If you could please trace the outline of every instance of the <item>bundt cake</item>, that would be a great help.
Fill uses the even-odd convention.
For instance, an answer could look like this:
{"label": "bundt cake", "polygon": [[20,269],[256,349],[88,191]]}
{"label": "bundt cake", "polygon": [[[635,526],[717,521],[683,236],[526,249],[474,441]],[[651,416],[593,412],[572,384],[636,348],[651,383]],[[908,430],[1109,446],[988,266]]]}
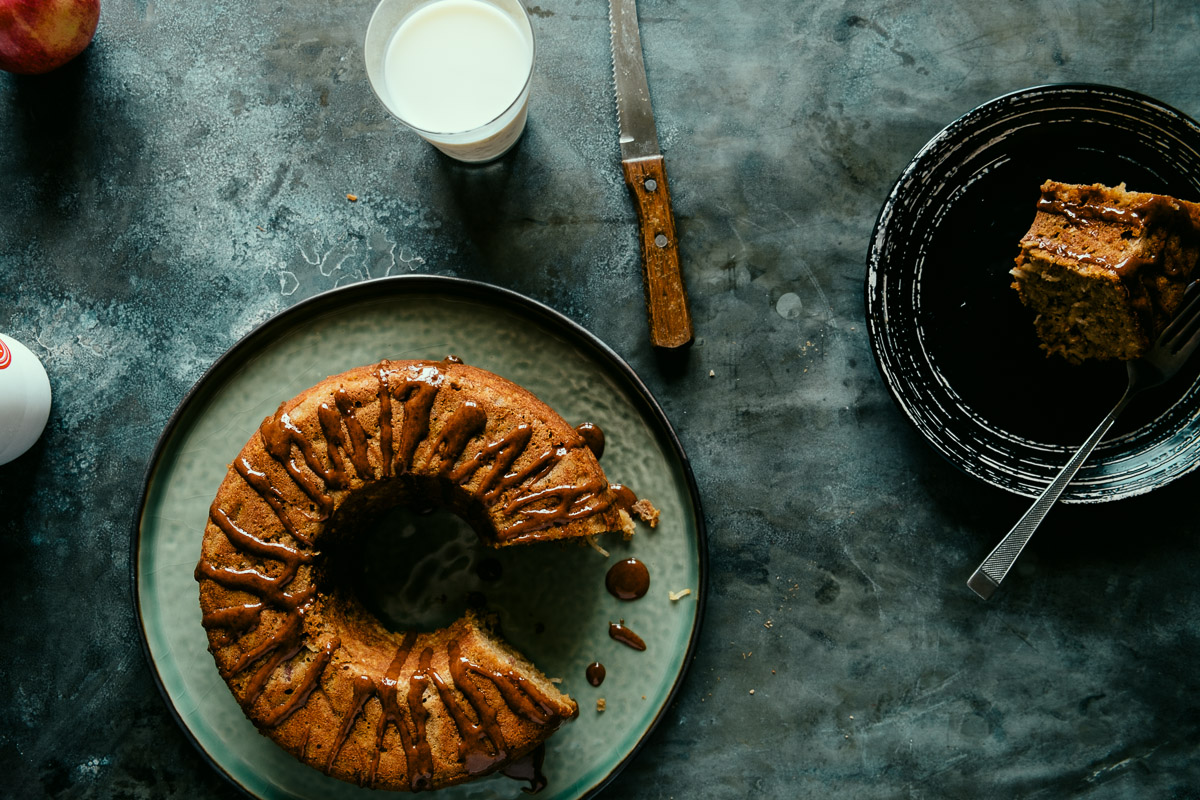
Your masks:
{"label": "bundt cake", "polygon": [[467,519],[485,542],[496,546],[577,537],[633,527],[627,510],[637,499],[629,489],[608,482],[588,442],[596,443],[598,431],[584,426],[582,434],[522,387],[451,357],[444,361],[386,361],[332,377],[286,402],[264,422],[233,462],[212,504],[196,572],[204,624],[218,668],[248,717],[260,730],[300,760],[340,779],[391,790],[435,789],[512,767],[535,751],[557,727],[577,714],[577,705],[494,633],[488,618],[471,611],[449,627],[432,632],[390,630],[367,610],[337,558],[364,519],[397,504],[447,507]]}
{"label": "bundt cake", "polygon": [[1088,359],[1134,359],[1145,353],[1178,309],[1187,286],[1195,278],[1200,257],[1200,205],[1156,194],[1125,191],[1124,183],[1116,187],[1071,185],[1048,180],[1042,185],[1035,218],[1020,243],[1012,284],[1024,305],[1035,311],[1035,328],[1043,349],[1076,364]]}

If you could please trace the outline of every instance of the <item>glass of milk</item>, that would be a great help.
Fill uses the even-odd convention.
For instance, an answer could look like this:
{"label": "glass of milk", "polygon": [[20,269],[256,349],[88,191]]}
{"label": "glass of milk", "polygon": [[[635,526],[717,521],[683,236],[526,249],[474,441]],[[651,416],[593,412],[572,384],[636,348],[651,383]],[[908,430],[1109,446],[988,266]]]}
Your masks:
{"label": "glass of milk", "polygon": [[374,92],[393,115],[447,155],[465,162],[479,163],[496,159],[512,147],[524,129],[534,60],[534,39],[529,16],[519,0],[381,0],[368,26],[364,48],[367,74]]}

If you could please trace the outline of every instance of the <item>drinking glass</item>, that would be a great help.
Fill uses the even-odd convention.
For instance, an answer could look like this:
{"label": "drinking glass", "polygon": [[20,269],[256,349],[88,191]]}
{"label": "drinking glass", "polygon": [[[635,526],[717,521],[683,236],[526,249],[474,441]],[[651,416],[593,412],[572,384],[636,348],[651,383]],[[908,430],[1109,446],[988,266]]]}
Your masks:
{"label": "drinking glass", "polygon": [[374,93],[393,116],[450,157],[469,163],[483,163],[500,157],[514,145],[525,128],[535,49],[531,19],[519,0],[381,0],[367,28],[364,49],[367,74]]}

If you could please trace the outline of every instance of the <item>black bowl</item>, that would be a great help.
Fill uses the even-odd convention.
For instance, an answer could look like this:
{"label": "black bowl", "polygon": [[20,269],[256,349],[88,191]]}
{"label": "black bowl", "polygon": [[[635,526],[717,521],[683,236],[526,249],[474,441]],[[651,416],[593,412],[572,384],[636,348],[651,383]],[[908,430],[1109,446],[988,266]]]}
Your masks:
{"label": "black bowl", "polygon": [[[1124,366],[1113,362],[1073,366],[1040,350],[1032,326],[1032,314],[1020,304],[1009,277],[1020,239],[1032,221],[1041,182],[1103,183],[1200,202],[1200,127],[1187,116],[1148,97],[1118,88],[1093,85],[1061,85],[1031,88],[995,99],[961,117],[935,136],[908,165],[885,202],[876,225],[867,261],[866,314],[870,338],[879,370],[899,407],[937,451],[971,476],[1020,495],[1036,497],[1120,397],[1127,381]],[[1143,493],[1192,471],[1200,461],[1200,425],[1195,424],[1200,386],[1193,368],[1170,383],[1136,399],[1065,491],[1063,502],[1100,502]]]}

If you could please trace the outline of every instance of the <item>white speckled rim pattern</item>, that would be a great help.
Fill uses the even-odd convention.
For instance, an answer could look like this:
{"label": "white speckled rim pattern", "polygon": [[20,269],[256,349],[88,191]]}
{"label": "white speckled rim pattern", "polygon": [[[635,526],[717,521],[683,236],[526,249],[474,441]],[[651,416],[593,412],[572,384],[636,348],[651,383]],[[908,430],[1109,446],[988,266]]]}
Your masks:
{"label": "white speckled rim pattern", "polygon": [[[259,733],[241,712],[217,672],[202,628],[193,573],[209,504],[232,456],[277,404],[331,374],[384,358],[441,358],[450,353],[523,384],[572,422],[594,421],[608,434],[603,463],[611,479],[626,483],[659,506],[663,518],[655,531],[643,526],[628,544],[609,536],[609,560],[587,547],[548,545],[500,550],[515,570],[506,587],[502,578],[488,601],[500,616],[505,636],[578,700],[581,714],[550,738],[544,768],[550,784],[539,796],[548,800],[572,800],[595,795],[629,762],[666,711],[681,682],[697,642],[706,596],[707,554],[702,510],[687,458],[662,411],[630,367],[590,333],[553,310],[507,290],[453,278],[404,276],[374,280],[327,292],[284,311],[241,340],[212,367],[183,400],[160,438],[149,468],[133,535],[132,582],[146,656],[169,708],[202,755],[237,787],[255,798],[368,798],[382,793],[338,781],[296,761]],[[639,601],[621,603],[604,590],[604,574],[616,558],[635,555],[651,568],[651,592]],[[438,792],[439,797],[480,800],[518,796],[520,783],[494,776]],[[649,642],[647,652],[636,652],[608,638],[608,622],[623,619]],[[583,674],[588,663],[599,658],[609,672],[601,688],[590,687]],[[673,602],[667,593],[686,588],[692,594]],[[602,696],[607,710],[595,710]]]}
{"label": "white speckled rim pattern", "polygon": [[[931,139],[904,170],[882,207],[869,248],[865,289],[866,319],[877,366],[896,404],[936,451],[966,473],[1007,491],[1032,498],[1041,492],[1074,450],[1074,445],[1029,435],[1013,424],[1000,424],[977,408],[987,389],[1009,393],[1008,380],[1048,372],[1047,360],[1031,345],[1028,358],[1043,364],[1004,370],[979,357],[973,367],[994,382],[968,400],[962,390],[966,368],[951,376],[946,369],[948,349],[960,365],[969,363],[967,349],[988,335],[982,324],[970,322],[968,313],[1001,323],[998,335],[1032,335],[1032,319],[994,310],[998,303],[1022,311],[1007,283],[1020,237],[1029,226],[1040,182],[1048,178],[1079,183],[1130,181],[1130,188],[1200,201],[1200,127],[1187,116],[1144,95],[1112,87],[1076,84],[1030,88],[992,100],[955,121]],[[1063,502],[1092,503],[1145,493],[1194,470],[1200,462],[1200,380],[1165,400],[1160,414],[1134,430],[1103,442],[1062,496]],[[1124,369],[1103,384],[1105,397],[1087,397],[1079,416],[1090,421],[1087,431],[1114,405],[1124,386]],[[1049,402],[1080,402],[1064,377],[1065,393]],[[1038,405],[1012,391],[1012,400],[1037,413]],[[1011,202],[1024,215],[996,222],[1010,212]],[[942,311],[952,306],[965,309],[958,317]],[[957,273],[945,266],[958,255]]]}

